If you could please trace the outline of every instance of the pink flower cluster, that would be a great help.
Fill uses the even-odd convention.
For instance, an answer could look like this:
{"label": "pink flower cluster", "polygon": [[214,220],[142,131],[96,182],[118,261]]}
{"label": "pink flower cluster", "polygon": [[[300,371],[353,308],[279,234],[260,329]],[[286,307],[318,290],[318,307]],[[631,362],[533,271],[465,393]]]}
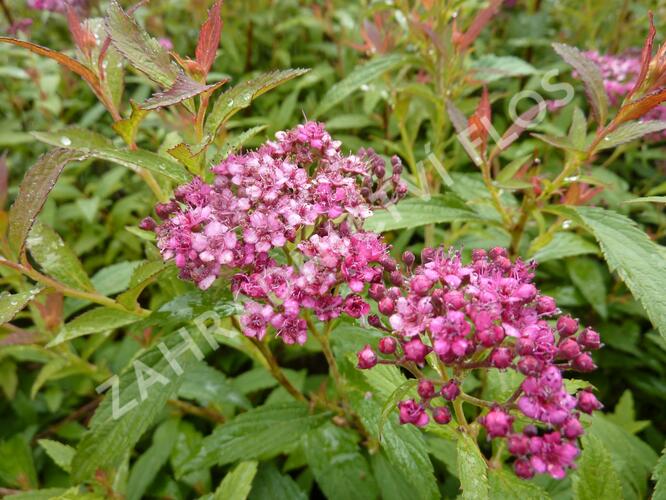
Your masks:
{"label": "pink flower cluster", "polygon": [[[392,265],[387,248],[379,235],[361,231],[362,221],[372,214],[372,209],[393,203],[406,194],[406,186],[400,179],[402,165],[396,156],[391,161],[391,175],[387,176],[387,165],[373,150],[362,150],[356,155],[343,155],[339,141],[334,141],[320,123],[308,122],[289,131],[276,133],[276,141],[269,141],[255,151],[232,155],[211,169],[216,177],[211,185],[198,178],[176,190],[174,200],[156,207],[156,212],[163,222],[159,225],[149,217],[142,222],[142,228],[156,230],[157,245],[165,260],[173,259],[180,270],[181,278],[194,281],[201,289],[208,289],[225,268],[233,272],[232,290],[247,297],[246,313],[241,320],[245,335],[262,339],[270,325],[285,343],[303,343],[307,337],[305,321],[299,316],[302,308],[312,309],[320,320],[333,319],[343,312],[355,318],[367,313],[369,306],[357,295],[366,284],[380,281],[385,267]],[[276,253],[281,248],[290,260],[286,265],[278,265]],[[350,292],[344,293],[339,285],[345,283]]]}
{"label": "pink flower cluster", "polygon": [[[595,51],[585,52],[586,57],[597,64],[602,74],[604,81],[604,87],[612,105],[617,106],[621,104],[624,98],[633,88],[639,76],[641,67],[641,54],[639,50],[627,52],[619,55],[602,55]],[[666,106],[659,105],[647,113],[641,120],[666,120]],[[654,140],[660,139],[664,137],[663,133],[652,134],[648,137]]]}
{"label": "pink flower cluster", "polygon": [[[478,420],[490,438],[508,439],[510,452],[516,457],[515,468],[518,475],[525,478],[544,472],[561,479],[578,454],[577,439],[583,432],[578,411],[588,412],[601,407],[591,391],[583,390],[576,397],[565,390],[562,374],[563,370],[591,371],[596,368],[589,352],[601,346],[599,334],[588,327],[580,331],[578,321],[568,316],[561,316],[553,326],[552,321],[558,312],[553,298],[540,294],[533,282],[533,266],[519,260],[512,264],[503,248],[494,248],[489,253],[475,249],[471,264],[463,264],[460,255],[439,249],[425,249],[422,255],[422,264],[414,269],[414,254],[402,256],[408,272],[404,277],[392,276],[393,287],[374,286],[370,291],[382,316],[371,316],[368,323],[388,333],[380,341],[376,352],[368,345],[358,353],[358,368],[369,369],[378,363],[395,364],[409,369],[419,376],[418,399],[403,401],[398,405],[401,422],[425,427],[431,419],[444,425],[452,419],[448,404],[461,396],[458,374],[475,369],[515,370],[525,377],[511,398],[504,402],[481,402],[490,410]],[[432,380],[420,373],[430,352],[441,367],[451,370],[455,377],[447,380]],[[510,412],[518,412],[544,427],[540,434],[534,426],[525,427],[520,433],[514,431],[514,418]]]}

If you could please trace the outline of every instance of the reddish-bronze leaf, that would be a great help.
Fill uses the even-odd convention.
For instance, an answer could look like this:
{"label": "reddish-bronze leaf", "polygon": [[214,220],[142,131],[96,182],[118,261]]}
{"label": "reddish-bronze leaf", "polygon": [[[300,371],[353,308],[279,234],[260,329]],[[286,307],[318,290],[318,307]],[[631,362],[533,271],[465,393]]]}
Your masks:
{"label": "reddish-bronze leaf", "polygon": [[653,14],[650,10],[648,13],[650,25],[649,31],[641,55],[641,69],[635,84],[631,91],[627,95],[626,99],[629,100],[642,85],[648,73],[656,31],[653,19]]}
{"label": "reddish-bronze leaf", "polygon": [[475,113],[468,119],[468,126],[474,129],[469,135],[470,139],[473,143],[480,141],[479,151],[483,154],[486,152],[488,141],[489,131],[488,126],[491,122],[491,109],[487,87],[484,86],[481,99]]}
{"label": "reddish-bronze leaf", "polygon": [[203,72],[204,76],[207,75],[215,59],[217,49],[219,45],[221,35],[222,23],[220,10],[221,8],[222,0],[216,0],[208,13],[208,17],[201,28],[195,54],[196,60]]}
{"label": "reddish-bronze leaf", "polygon": [[468,29],[463,34],[457,33],[457,36],[454,36],[454,42],[458,47],[462,51],[466,50],[476,39],[483,29],[497,13],[502,6],[503,0],[491,0],[489,6],[479,12]]}
{"label": "reddish-bronze leaf", "polygon": [[70,70],[76,73],[85,80],[96,95],[108,110],[116,109],[104,93],[100,85],[98,77],[86,66],[72,58],[66,55],[48,48],[30,42],[7,37],[0,37],[0,43],[7,43],[26,48],[34,53],[48,57],[56,61]]}
{"label": "reddish-bronze leaf", "polygon": [[91,53],[92,48],[96,45],[95,39],[91,32],[83,26],[79,17],[75,9],[70,5],[68,5],[66,12],[69,29],[73,39],[78,48],[89,58]]}
{"label": "reddish-bronze leaf", "polygon": [[641,118],[643,116],[658,105],[666,101],[666,89],[661,90],[646,96],[636,101],[624,105],[619,111],[617,116],[613,121],[618,124]]}

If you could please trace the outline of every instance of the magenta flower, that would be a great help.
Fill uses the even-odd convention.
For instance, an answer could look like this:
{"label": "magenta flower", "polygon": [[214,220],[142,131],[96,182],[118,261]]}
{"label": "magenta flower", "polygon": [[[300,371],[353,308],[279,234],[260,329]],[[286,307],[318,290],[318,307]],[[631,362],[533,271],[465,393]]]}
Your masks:
{"label": "magenta flower", "polygon": [[409,423],[419,427],[427,425],[429,421],[429,417],[423,406],[413,400],[406,400],[408,401],[403,401],[398,404],[400,422],[404,424]]}

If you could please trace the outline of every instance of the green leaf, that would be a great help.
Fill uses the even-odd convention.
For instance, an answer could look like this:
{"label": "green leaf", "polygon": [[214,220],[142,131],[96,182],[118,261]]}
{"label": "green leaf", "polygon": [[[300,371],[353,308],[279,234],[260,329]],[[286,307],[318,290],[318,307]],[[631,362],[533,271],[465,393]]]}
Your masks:
{"label": "green leaf", "polygon": [[642,499],[646,497],[647,487],[647,480],[658,459],[657,455],[651,447],[639,439],[613,423],[601,414],[596,413],[592,420],[592,424],[587,430],[587,436],[594,437],[600,441],[609,453],[613,466],[622,485],[623,498],[628,499]]}
{"label": "green leaf", "polygon": [[53,461],[64,470],[67,472],[71,472],[71,463],[75,453],[75,449],[68,445],[55,441],[47,439],[42,439],[37,442],[46,452]]}
{"label": "green leaf", "polygon": [[656,483],[653,491],[652,500],[666,500],[666,449],[664,449],[660,458],[653,472],[652,476],[652,480]]}
{"label": "green leaf", "polygon": [[332,86],[320,100],[320,103],[314,113],[314,118],[318,117],[341,102],[360,87],[373,81],[384,73],[405,62],[405,56],[398,54],[391,54],[377,57],[362,65],[358,66],[341,81]]}
{"label": "green leaf", "polygon": [[247,130],[237,135],[230,137],[228,137],[215,156],[213,163],[215,164],[220,162],[230,154],[238,150],[249,140],[257,134],[266,129],[266,125],[260,125]]}
{"label": "green leaf", "polygon": [[37,478],[32,455],[30,448],[23,436],[19,434],[17,434],[4,441],[0,441],[0,482],[12,487],[19,487],[25,489],[37,488]]}
{"label": "green leaf", "polygon": [[627,204],[640,203],[666,203],[666,196],[650,196],[646,197],[642,197],[629,200],[622,202]]}
{"label": "green leaf", "polygon": [[27,240],[27,245],[33,258],[41,266],[45,273],[62,283],[76,289],[88,291],[94,291],[93,286],[76,254],[64,243],[58,234],[45,224],[38,222],[32,228]]}
{"label": "green leaf", "polygon": [[5,293],[0,294],[0,325],[10,321],[31,301],[39,294],[42,289],[40,286],[29,291],[12,294],[4,292]]}
{"label": "green leaf", "polygon": [[458,476],[460,480],[463,500],[485,500],[489,498],[488,469],[476,443],[471,437],[466,434],[461,434],[458,440],[457,448],[458,468]]}
{"label": "green leaf", "polygon": [[471,62],[470,66],[474,71],[474,78],[486,82],[491,82],[506,77],[522,76],[535,74],[537,71],[531,64],[515,56],[498,56],[489,54],[481,56],[479,59]]}
{"label": "green leaf", "polygon": [[125,13],[116,0],[112,0],[107,11],[106,26],[113,45],[131,64],[134,68],[145,74],[149,78],[164,88],[171,86],[180,72],[175,65],[171,63],[169,55],[165,49],[153,38],[136,24],[134,20]]}
{"label": "green leaf", "polygon": [[608,314],[606,302],[607,292],[603,274],[599,263],[595,260],[585,257],[568,258],[567,264],[567,268],[569,276],[574,284],[580,291],[585,298],[599,314],[602,318],[606,319]]}
{"label": "green leaf", "polygon": [[560,43],[553,43],[552,45],[555,51],[570,65],[576,70],[579,78],[583,81],[586,94],[598,124],[601,126],[605,125],[608,107],[608,98],[604,88],[602,75],[597,65],[576,48]]}
{"label": "green leaf", "polygon": [[133,151],[116,147],[106,138],[96,133],[83,129],[69,128],[56,133],[33,132],[33,136],[42,142],[83,153],[88,157],[92,157],[112,162],[126,167],[136,171],[141,168],[163,175],[179,183],[186,183],[191,177],[185,168],[173,161],[146,150],[138,149]]}
{"label": "green leaf", "polygon": [[200,363],[193,367],[184,374],[184,379],[179,389],[178,393],[179,397],[189,399],[195,400],[201,405],[205,407],[212,403],[218,405],[229,404],[246,409],[252,406],[245,396],[236,390],[226,378],[223,373],[204,363]]}
{"label": "green leaf", "polygon": [[621,484],[611,459],[610,454],[600,439],[594,436],[585,435],[582,440],[583,444],[583,451],[578,463],[577,469],[573,476],[573,491],[575,500],[622,499],[623,495]]}
{"label": "green leaf", "polygon": [[365,499],[374,500],[378,494],[377,486],[366,459],[361,453],[357,444],[358,436],[350,430],[337,427],[330,422],[309,432],[304,439],[304,444],[307,461],[320,487],[327,498]]}
{"label": "green leaf", "polygon": [[572,140],[568,137],[556,136],[548,134],[531,133],[532,136],[540,140],[557,148],[566,150],[568,151],[581,153],[584,151],[577,146],[576,146]]}
{"label": "green leaf", "polygon": [[553,236],[552,240],[532,255],[533,259],[540,263],[552,260],[557,260],[569,257],[588,254],[595,254],[599,252],[599,248],[592,242],[577,234],[569,232],[558,232]]}
{"label": "green leaf", "polygon": [[450,194],[441,196],[435,196],[430,199],[410,198],[402,201],[388,210],[377,210],[365,223],[365,228],[370,231],[381,232],[407,228],[412,228],[430,224],[469,220],[478,220],[479,216],[456,196]]}
{"label": "green leaf", "polygon": [[[175,396],[183,379],[182,374],[197,361],[190,349],[176,357],[183,373],[176,373],[157,345],[142,353],[117,379],[111,379],[97,389],[98,393],[109,388],[109,393],[98,408],[91,422],[91,427],[79,444],[72,465],[72,477],[74,481],[83,481],[89,479],[98,468],[116,467],[141,436],[163,409],[167,401]],[[175,356],[178,348],[182,348],[184,339],[177,331],[163,339],[165,347]],[[204,355],[211,347],[198,331],[190,331],[191,337]],[[112,384],[116,384],[116,397],[114,402],[114,389]]]}
{"label": "green leaf", "polygon": [[27,172],[20,185],[18,194],[9,214],[8,238],[10,245],[16,254],[20,254],[23,250],[24,244],[30,230],[45,202],[49,193],[53,188],[63,169],[68,163],[85,159],[87,155],[81,152],[55,149],[40,157],[37,161]]}
{"label": "green leaf", "polygon": [[657,327],[662,335],[666,339],[666,296],[663,292],[666,285],[666,259],[661,247],[653,242],[631,219],[612,211],[594,207],[560,208],[560,213],[565,213],[585,226],[595,237],[599,243],[610,270],[616,271],[631,291],[635,298],[641,302],[653,324]]}
{"label": "green leaf", "polygon": [[193,152],[187,144],[183,143],[180,143],[175,146],[167,150],[167,152],[181,163],[191,172],[197,174],[201,168],[201,160],[204,156],[206,152],[206,148],[201,148],[198,152]]}
{"label": "green leaf", "polygon": [[132,467],[127,486],[127,500],[138,500],[143,497],[146,491],[157,475],[159,471],[166,463],[170,455],[175,444],[178,433],[178,420],[174,419],[169,419],[158,426],[154,433],[151,446],[138,458]]}
{"label": "green leaf", "polygon": [[133,308],[138,307],[137,299],[145,288],[155,281],[159,275],[167,269],[168,265],[162,261],[148,261],[135,268],[128,285],[128,289],[117,297],[117,302],[128,308]]}
{"label": "green leaf", "polygon": [[549,494],[543,489],[537,485],[519,478],[511,470],[503,469],[488,469],[488,476],[489,486],[493,498],[504,499],[529,500],[547,500],[551,498]]}
{"label": "green leaf", "polygon": [[220,126],[227,122],[229,118],[239,111],[249,106],[253,100],[272,89],[284,83],[308,72],[308,69],[287,69],[263,74],[251,80],[239,84],[228,90],[218,97],[206,120],[205,129],[206,133],[213,137],[216,135]]}
{"label": "green leaf", "polygon": [[648,420],[643,420],[637,421],[632,392],[628,389],[623,392],[623,393],[615,407],[613,413],[606,413],[606,418],[617,425],[621,427],[628,432],[632,434],[636,434],[647,427],[652,423]]}
{"label": "green leaf", "polygon": [[622,144],[636,140],[646,135],[663,131],[666,127],[666,121],[655,120],[651,121],[646,121],[642,122],[636,121],[625,123],[621,125],[614,131],[608,134],[600,143],[597,148],[599,150],[614,148]]}
{"label": "green leaf", "polygon": [[50,341],[47,347],[52,347],[79,337],[95,333],[111,331],[136,322],[142,319],[142,317],[133,313],[111,308],[103,307],[99,307],[85,312],[66,324],[54,339]]}
{"label": "green leaf", "polygon": [[4,498],[9,498],[12,500],[52,500],[60,497],[68,491],[64,488],[47,488],[13,494]]}
{"label": "green leaf", "polygon": [[136,136],[140,124],[150,111],[140,108],[133,100],[130,100],[131,109],[131,113],[129,117],[118,121],[112,124],[112,128],[120,135],[128,146],[134,144],[135,144]]}
{"label": "green leaf", "polygon": [[222,482],[216,490],[213,496],[213,500],[245,500],[249,494],[252,487],[252,483],[257,471],[258,462],[254,461],[245,461],[240,463],[231,471],[225,476]]}
{"label": "green leaf", "polygon": [[232,463],[241,459],[256,459],[272,457],[288,450],[300,439],[303,434],[327,418],[326,414],[309,415],[307,407],[299,403],[287,403],[262,406],[237,416],[234,420],[216,428],[213,433],[205,438],[200,453],[186,465],[185,472],[197,470],[199,468]]}
{"label": "green leaf", "polygon": [[372,469],[379,487],[382,500],[413,500],[414,496],[413,488],[400,468],[394,466],[386,456],[383,450],[371,456]]}
{"label": "green leaf", "polygon": [[249,498],[252,500],[307,500],[306,496],[295,481],[290,476],[281,474],[273,464],[269,463],[262,463],[254,480],[251,492]]}
{"label": "green leaf", "polygon": [[500,171],[496,178],[497,182],[501,184],[505,184],[513,180],[514,177],[523,166],[530,162],[533,156],[532,154],[527,154],[529,155],[524,155],[513,160]]}

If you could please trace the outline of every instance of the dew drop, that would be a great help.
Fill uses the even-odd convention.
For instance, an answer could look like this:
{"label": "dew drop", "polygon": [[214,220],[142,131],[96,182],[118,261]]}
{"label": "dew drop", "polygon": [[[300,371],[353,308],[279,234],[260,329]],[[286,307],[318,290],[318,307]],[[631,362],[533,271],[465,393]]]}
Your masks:
{"label": "dew drop", "polygon": [[67,137],[61,137],[60,141],[63,146],[67,146],[71,145],[71,140]]}

